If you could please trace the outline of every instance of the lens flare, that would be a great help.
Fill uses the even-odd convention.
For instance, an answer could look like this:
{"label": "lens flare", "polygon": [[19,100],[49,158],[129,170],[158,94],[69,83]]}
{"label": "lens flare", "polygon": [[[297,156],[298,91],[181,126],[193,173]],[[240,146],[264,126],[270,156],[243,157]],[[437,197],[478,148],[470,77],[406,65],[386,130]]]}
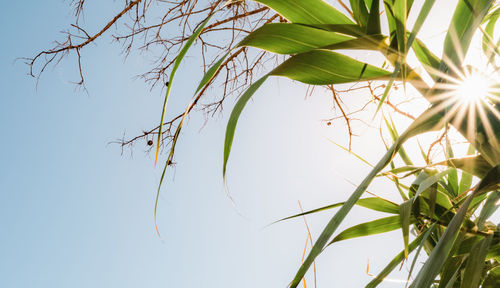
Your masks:
{"label": "lens flare", "polygon": [[471,102],[475,102],[484,101],[488,98],[489,94],[490,86],[491,86],[490,82],[486,76],[479,73],[474,73],[467,76],[457,85],[456,91],[456,95],[459,99],[461,101],[471,104]]}

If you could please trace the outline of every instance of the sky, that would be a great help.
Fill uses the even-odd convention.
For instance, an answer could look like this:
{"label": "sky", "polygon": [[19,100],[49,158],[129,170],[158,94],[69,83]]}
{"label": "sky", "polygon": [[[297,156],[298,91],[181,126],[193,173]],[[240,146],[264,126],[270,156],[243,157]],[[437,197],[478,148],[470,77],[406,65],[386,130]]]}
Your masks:
{"label": "sky", "polygon": [[[329,126],[320,120],[333,116],[331,96],[321,92],[306,98],[306,87],[285,79],[271,79],[257,92],[240,118],[228,168],[228,190],[234,200],[233,205],[226,194],[222,177],[222,155],[225,127],[234,100],[229,100],[224,112],[205,122],[204,115],[196,114],[190,118],[177,147],[175,169],[170,171],[160,197],[158,220],[161,237],[155,233],[153,214],[154,201],[162,167],[154,167],[154,160],[144,141],[125,151],[111,142],[124,136],[134,136],[158,124],[163,95],[160,89],[149,90],[149,86],[134,77],[149,68],[144,56],[132,54],[125,62],[119,48],[107,37],[82,52],[88,94],[79,90],[70,82],[78,79],[74,58],[68,58],[44,73],[38,83],[27,75],[28,67],[17,57],[30,57],[53,43],[70,24],[73,16],[68,1],[52,0],[48,1],[9,1],[3,4],[4,14],[0,19],[2,39],[0,58],[1,76],[0,119],[3,135],[0,145],[0,287],[286,287],[299,267],[307,231],[302,218],[267,226],[274,221],[299,212],[298,199],[306,210],[345,200],[355,188],[348,181],[359,183],[369,171],[369,167],[332,144],[329,139],[347,145],[345,125],[338,121]],[[401,233],[396,231],[377,236],[341,242],[327,249],[317,260],[318,287],[360,287],[372,280],[365,272],[368,259],[371,273],[376,273],[403,248]],[[194,85],[193,79],[201,79],[200,63],[194,54],[181,67],[171,96],[169,116],[182,110],[188,102]],[[437,8],[431,13],[420,37],[432,43],[431,47],[439,56],[446,25],[456,1],[437,1]],[[372,163],[377,161],[384,149],[376,130],[360,125],[352,148]],[[95,32],[116,11],[122,7],[122,1],[86,1],[85,25]],[[355,207],[339,230],[383,215]],[[315,240],[334,211],[329,211],[306,218]],[[378,178],[369,190],[397,201],[393,185]],[[405,279],[404,267],[402,272],[391,274],[392,279]],[[403,287],[400,283],[386,282],[379,287]],[[345,102],[357,104],[354,97]],[[307,283],[312,288],[313,282],[310,276]],[[369,59],[373,55],[358,55]]]}

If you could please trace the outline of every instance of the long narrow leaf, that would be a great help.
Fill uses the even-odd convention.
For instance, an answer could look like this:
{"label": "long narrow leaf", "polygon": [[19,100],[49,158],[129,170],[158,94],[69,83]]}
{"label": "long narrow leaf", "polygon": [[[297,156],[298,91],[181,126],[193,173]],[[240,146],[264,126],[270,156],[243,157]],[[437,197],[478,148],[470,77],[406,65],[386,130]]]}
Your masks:
{"label": "long narrow leaf", "polygon": [[447,59],[448,63],[442,63],[441,70],[446,70],[448,65],[453,65],[457,67],[461,67],[465,56],[468,49],[474,33],[478,27],[482,22],[484,17],[491,6],[493,0],[461,0],[458,3],[445,39],[442,59]]}
{"label": "long narrow leaf", "polygon": [[315,50],[309,52],[296,55],[290,58],[273,70],[270,74],[277,76],[282,76],[308,84],[321,85],[336,84],[375,79],[381,79],[386,78],[392,73],[390,72],[356,60],[347,56],[335,52],[320,50]]}
{"label": "long narrow leaf", "polygon": [[403,81],[405,81],[407,74],[405,61],[407,52],[411,47],[413,42],[416,37],[436,0],[426,0],[417,18],[417,20],[407,41],[406,36],[406,21],[408,6],[407,1],[396,1],[393,7],[394,9],[394,19],[396,27],[396,33],[398,41],[399,51],[399,56],[395,66],[395,68],[380,100],[376,112],[377,113],[387,97],[395,79],[400,72],[400,69],[403,73],[402,74]]}
{"label": "long narrow leaf", "polygon": [[479,287],[480,282],[482,278],[483,273],[483,269],[485,262],[485,258],[492,239],[492,233],[490,235],[477,243],[473,246],[470,252],[468,257],[467,262],[464,273],[464,277],[462,281],[462,288],[475,288]]}
{"label": "long narrow leaf", "polygon": [[479,216],[476,221],[479,230],[482,230],[484,224],[488,218],[492,216],[494,212],[498,209],[497,203],[500,198],[500,191],[492,191],[488,196],[483,208],[482,208]]}
{"label": "long narrow leaf", "polygon": [[[459,191],[458,193],[459,195],[471,188],[473,178],[472,174],[465,171],[462,171],[461,179],[460,182],[459,187]],[[473,155],[475,151],[475,148],[471,145],[470,144],[467,153],[467,155]],[[484,160],[485,162],[487,161],[485,160]]]}
{"label": "long narrow leaf", "polygon": [[223,164],[223,178],[225,178],[228,159],[230,154],[236,126],[243,109],[252,96],[268,78],[268,74],[264,76],[252,84],[239,99],[236,104],[232,111],[227,125],[224,145]]}
{"label": "long narrow leaf", "polygon": [[366,27],[368,20],[369,16],[367,8],[364,0],[350,0],[350,5],[352,9],[353,14],[356,21],[361,27]]}
{"label": "long narrow leaf", "polygon": [[461,226],[463,222],[469,206],[474,198],[475,197],[487,191],[492,187],[496,186],[500,181],[500,165],[490,170],[487,175],[483,178],[474,191],[465,201],[448,225],[444,233],[430,255],[428,259],[420,271],[418,275],[412,284],[412,287],[417,288],[428,288],[431,284],[443,266],[445,260],[448,256],[454,243]]}
{"label": "long narrow leaf", "polygon": [[500,267],[496,267],[488,271],[488,273],[482,285],[483,288],[495,288],[500,287]]}
{"label": "long narrow leaf", "polygon": [[[391,261],[374,279],[365,286],[367,288],[374,288],[378,286],[405,258],[405,253],[406,252],[402,251],[394,257]],[[409,252],[411,252],[417,247],[420,245],[424,237],[425,233],[421,233],[418,237],[409,244],[408,247]]]}
{"label": "long narrow leaf", "polygon": [[409,241],[409,227],[412,222],[411,219],[412,210],[412,206],[413,200],[412,201],[411,199],[406,201],[399,206],[399,214],[400,224],[402,229],[403,237],[404,249],[404,253],[405,259],[408,258],[409,248],[408,249]]}
{"label": "long narrow leaf", "polygon": [[403,143],[409,138],[418,134],[432,130],[438,127],[440,113],[436,114],[433,110],[428,110],[413,122],[410,126],[391,147],[384,156],[356,189],[346,202],[331,219],[326,226],[314,245],[305,261],[303,263],[296,274],[291,284],[291,288],[295,288],[307,271],[314,260],[321,252],[332,235],[349,212],[368,187],[371,182],[382,169],[388,164],[389,164]]}
{"label": "long narrow leaf", "polygon": [[[347,229],[343,231],[334,238],[328,245],[341,241],[349,239],[361,237],[378,234],[389,232],[398,229],[402,227],[401,220],[399,216],[391,216],[356,225]],[[410,222],[414,223],[416,219],[408,219],[410,224]]]}
{"label": "long narrow leaf", "polygon": [[309,26],[290,23],[269,23],[252,32],[237,45],[240,47],[245,46],[249,46],[280,54],[293,54],[305,52],[322,47],[332,45],[350,40],[355,39],[353,36],[349,36],[341,33],[333,32]]}
{"label": "long narrow leaf", "polygon": [[379,5],[380,1],[372,1],[372,3],[368,20],[367,29],[367,34],[371,35],[374,34],[381,34],[380,19]]}
{"label": "long narrow leaf", "polygon": [[[359,199],[356,203],[356,205],[376,211],[394,214],[399,214],[399,206],[393,202],[377,197],[369,197],[367,198]],[[319,212],[335,208],[340,207],[346,203],[344,202],[337,203],[325,206],[298,214],[286,217],[276,221],[272,224],[282,221],[302,216]]]}
{"label": "long narrow leaf", "polygon": [[350,19],[332,6],[321,0],[310,0],[306,1],[302,0],[289,0],[285,1],[281,0],[254,0],[269,7],[289,20],[294,23],[311,24],[354,24]]}
{"label": "long narrow leaf", "polygon": [[161,144],[163,125],[168,101],[175,74],[179,66],[187,52],[194,42],[196,40],[210,20],[219,10],[217,10],[208,16],[200,25],[186,42],[182,48],[177,56],[171,71],[169,79],[169,84],[166,91],[162,111],[159,128],[156,148],[155,159],[155,165],[157,162],[158,156],[160,144]]}
{"label": "long narrow leaf", "polygon": [[168,168],[172,162],[175,150],[176,145],[182,128],[185,120],[187,116],[199,98],[198,94],[204,87],[210,83],[223,62],[229,54],[229,52],[220,58],[213,66],[209,68],[204,76],[200,82],[194,94],[193,98],[186,108],[184,113],[177,127],[172,140],[171,145],[170,151],[161,176],[156,195],[154,211],[155,227],[159,236],[159,231],[157,223],[157,211],[160,192],[165,175]]}

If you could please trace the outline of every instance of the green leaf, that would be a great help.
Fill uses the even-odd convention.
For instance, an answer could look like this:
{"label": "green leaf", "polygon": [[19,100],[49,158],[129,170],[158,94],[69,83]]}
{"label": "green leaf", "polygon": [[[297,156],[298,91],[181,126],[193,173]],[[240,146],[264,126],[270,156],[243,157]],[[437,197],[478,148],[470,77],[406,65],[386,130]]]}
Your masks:
{"label": "green leaf", "polygon": [[478,195],[488,192],[497,187],[497,186],[500,182],[500,165],[497,165],[491,169],[484,177],[479,183],[474,193]]}
{"label": "green leaf", "polygon": [[447,59],[448,63],[441,63],[441,70],[445,71],[448,70],[448,66],[453,65],[456,67],[462,67],[462,62],[467,52],[474,33],[482,22],[484,17],[490,8],[493,1],[491,0],[461,0],[458,3],[446,36],[443,51],[443,55],[442,59]]}
{"label": "green leaf", "polygon": [[[399,206],[393,202],[377,197],[369,197],[367,198],[359,199],[356,203],[356,205],[376,211],[394,214],[399,214]],[[272,223],[272,224],[282,221],[302,216],[319,212],[339,207],[345,204],[345,202],[340,202],[333,204],[329,205],[318,208],[294,215],[283,218]]]}
{"label": "green leaf", "polygon": [[265,75],[250,86],[240,98],[235,105],[230,115],[227,126],[226,130],[224,146],[223,163],[223,178],[225,178],[227,165],[231,149],[235,131],[238,120],[247,102],[258,89],[267,79],[269,75]]}
{"label": "green leaf", "polygon": [[[345,230],[336,236],[333,240],[328,243],[328,245],[344,240],[361,237],[378,234],[384,233],[395,230],[401,228],[401,222],[399,216],[391,216],[356,225]],[[411,222],[415,222],[415,219],[407,219]]]}
{"label": "green leaf", "polygon": [[479,230],[482,230],[483,226],[486,221],[498,208],[497,203],[500,198],[500,191],[492,191],[488,196],[484,206],[481,210],[480,214],[476,221]]}
{"label": "green leaf", "polygon": [[416,38],[417,35],[424,23],[436,0],[426,0],[423,5],[420,11],[412,30],[408,38],[407,46],[406,47],[406,51],[407,51],[412,47],[413,43]]}
{"label": "green leaf", "polygon": [[251,33],[239,43],[238,47],[249,46],[254,47],[275,53],[282,54],[292,54],[301,53],[326,46],[354,39],[354,37],[339,33],[316,28],[315,27],[289,23],[270,23],[263,26]]}
{"label": "green leaf", "polygon": [[[413,260],[409,270],[408,273],[407,283],[409,283],[412,273],[418,258],[423,247],[429,236],[430,236],[434,229],[437,225],[436,223],[431,224],[428,229],[423,232],[420,233],[423,234],[423,237],[413,258]],[[411,246],[411,242],[408,246],[408,251],[410,251]]]}
{"label": "green leaf", "polygon": [[[440,279],[438,288],[452,288],[457,279],[458,274],[464,262],[466,257],[462,255],[457,255],[460,248],[464,242],[469,239],[465,239],[465,232],[460,232],[450,252],[448,257],[445,262],[441,271],[440,272]],[[473,237],[472,241],[477,238]],[[470,252],[470,250],[471,246],[468,248]]]}
{"label": "green leaf", "polygon": [[329,51],[319,50],[315,50],[308,52],[293,56],[274,69],[269,75],[282,76],[308,84],[321,85],[337,84],[358,81],[378,79],[382,79],[389,76],[391,72],[363,63],[344,55]]}
{"label": "green leaf", "polygon": [[493,269],[489,270],[487,275],[483,283],[482,284],[482,288],[495,288],[500,287],[500,267],[494,267]]}
{"label": "green leaf", "polygon": [[401,70],[403,81],[405,81],[407,75],[406,58],[407,52],[410,48],[416,36],[420,30],[431,9],[434,4],[435,0],[426,0],[418,16],[412,31],[407,42],[406,37],[406,14],[411,6],[407,1],[397,1],[393,4],[394,12],[394,17],[390,17],[394,22],[396,26],[396,32],[399,49],[399,55],[397,59],[393,73],[380,100],[376,111],[378,112],[388,95],[395,79]]}
{"label": "green leaf", "polygon": [[[321,85],[330,84],[335,84],[374,79],[380,79],[388,76],[391,72],[358,61],[354,59],[344,55],[329,51],[319,50],[314,50],[309,52],[303,53],[293,56],[277,67],[267,75],[251,85],[237,103],[231,114],[226,131],[224,151],[223,172],[225,178],[227,163],[230,153],[237,122],[242,111],[247,102],[269,75],[278,76],[282,76],[305,83]],[[420,129],[422,123],[417,123],[414,127]],[[412,130],[412,133],[420,133],[416,130]]]}
{"label": "green leaf", "polygon": [[492,239],[492,234],[475,244],[470,252],[468,257],[467,262],[465,269],[461,287],[464,288],[475,288],[479,287],[482,277],[483,273],[483,269],[485,262],[485,258]]}
{"label": "green leaf", "polygon": [[[448,174],[448,185],[450,189],[450,196],[457,196],[459,187],[458,180],[458,174],[456,169],[452,168]],[[446,137],[446,145],[447,157],[448,159],[453,158],[454,158],[454,155],[451,144],[448,137]]]}
{"label": "green leaf", "polygon": [[[374,288],[378,286],[399,264],[405,258],[405,254],[404,250],[403,250],[393,258],[389,264],[370,282],[364,287],[369,288]],[[410,253],[418,246],[419,246],[425,236],[426,233],[421,233],[418,237],[409,244],[408,249]]]}
{"label": "green leaf", "polygon": [[500,164],[489,171],[487,175],[483,178],[470,196],[469,195],[458,211],[452,219],[427,260],[414,281],[411,287],[418,288],[428,288],[431,284],[441,269],[451,250],[461,226],[463,222],[470,204],[475,197],[495,186],[500,182]]}
{"label": "green leaf", "polygon": [[[473,178],[472,174],[468,173],[469,172],[462,171],[461,180],[460,179],[459,189],[458,193],[459,195],[471,188]],[[469,147],[467,153],[468,156],[473,155],[475,152],[475,148],[472,146],[474,145],[469,145]],[[488,164],[486,165],[490,166],[489,163],[486,162],[486,160],[483,160]],[[473,168],[475,167],[470,167]]]}
{"label": "green leaf", "polygon": [[387,36],[379,34],[373,35],[361,35],[354,39],[322,47],[320,47],[321,49],[332,50],[346,49],[355,50],[370,50],[379,51],[385,47],[386,45]]}
{"label": "green leaf", "polygon": [[464,256],[450,256],[446,262],[441,273],[441,279],[440,279],[438,288],[452,288],[456,281],[458,273],[459,272],[464,260]]}
{"label": "green leaf", "polygon": [[285,1],[281,0],[255,0],[269,7],[293,23],[312,24],[354,24],[350,19],[332,6],[321,0],[289,0]]}
{"label": "green leaf", "polygon": [[402,229],[404,245],[404,252],[405,260],[406,258],[407,260],[409,251],[408,247],[409,243],[409,227],[412,221],[411,222],[412,206],[413,200],[411,199],[406,201],[399,206],[400,222],[401,227]]}
{"label": "green leaf", "polygon": [[485,176],[486,174],[493,167],[480,155],[475,156],[469,156],[460,158],[448,159],[442,162],[436,163],[433,165],[444,165],[449,167],[453,167],[461,170],[473,175],[481,178]]}
{"label": "green leaf", "polygon": [[484,53],[488,59],[492,56],[496,47],[495,43],[491,42],[494,36],[494,30],[499,17],[500,17],[500,8],[494,11],[487,16],[489,16],[488,23],[485,28],[484,30],[485,34],[483,35],[482,44],[482,48],[484,52]]}
{"label": "green leaf", "polygon": [[322,29],[328,31],[341,33],[357,37],[366,36],[366,35],[365,31],[355,24],[309,24],[309,26],[316,28]]}
{"label": "green leaf", "polygon": [[409,165],[411,166],[404,166],[392,169],[387,171],[380,174],[380,176],[394,174],[398,174],[406,172],[410,172],[408,174],[400,178],[403,178],[416,173],[426,168],[424,167],[415,166]]}
{"label": "green leaf", "polygon": [[372,1],[372,3],[368,20],[367,29],[367,34],[371,35],[374,34],[381,34],[380,19],[379,5],[380,1],[376,0],[378,1]]}
{"label": "green leaf", "polygon": [[412,48],[417,58],[429,75],[434,79],[436,79],[436,72],[439,68],[440,64],[440,59],[436,55],[431,52],[423,42],[418,39],[412,43]]}
{"label": "green leaf", "polygon": [[209,68],[203,77],[198,86],[194,94],[196,95],[199,92],[207,85],[211,82],[216,73],[220,68],[224,61],[230,53],[226,53]]}
{"label": "green leaf", "polygon": [[159,127],[157,142],[156,152],[155,157],[155,165],[158,157],[160,143],[162,138],[162,132],[163,128],[164,118],[166,111],[167,104],[169,97],[174,78],[174,77],[179,66],[187,52],[194,42],[196,40],[212,17],[220,10],[216,10],[216,11],[208,16],[200,25],[186,42],[182,48],[177,56],[171,71],[169,79],[169,84],[165,95]]}
{"label": "green leaf", "polygon": [[[397,130],[393,121],[391,117],[390,120],[390,125],[389,123],[385,116],[383,116],[386,126],[388,129],[393,140],[394,142],[399,136]],[[406,165],[413,165],[412,161],[409,158],[404,148],[405,147],[401,147],[398,153],[403,161]]]}
{"label": "green leaf", "polygon": [[407,35],[406,31],[407,9],[407,1],[401,0],[397,1],[394,1],[393,8],[394,15],[396,26],[396,33],[398,44],[398,50],[402,57],[405,57],[406,53],[406,49]]}
{"label": "green leaf", "polygon": [[327,140],[329,141],[346,152],[352,155],[364,163],[371,167],[373,167],[374,166],[362,157],[356,153],[341,145],[330,139]]}
{"label": "green leaf", "polygon": [[362,27],[366,27],[367,25],[369,16],[367,8],[364,0],[349,0],[350,4],[354,17],[354,18],[358,24]]}
{"label": "green leaf", "polygon": [[491,246],[487,254],[486,259],[488,260],[500,257],[500,244],[496,244]]}
{"label": "green leaf", "polygon": [[[437,184],[435,184],[431,186],[428,191],[429,191],[429,202],[428,200],[429,208],[429,217],[432,219],[434,215],[435,211],[437,198],[438,192]],[[451,205],[451,202],[450,203]]]}
{"label": "green leaf", "polygon": [[450,252],[463,221],[472,197],[469,197],[459,210],[450,223],[434,249],[432,251],[428,259],[418,274],[411,287],[416,288],[429,288],[442,267]]}
{"label": "green leaf", "polygon": [[[172,140],[170,152],[164,166],[158,187],[155,202],[154,214],[155,220],[155,225],[157,229],[156,221],[156,217],[159,197],[160,190],[168,167],[172,161],[177,141],[179,136],[185,120],[192,108],[196,103],[199,98],[198,93],[204,87],[210,83],[223,62],[229,54],[228,52],[227,54],[223,55],[219,60],[215,62],[213,66],[209,68],[204,76],[200,82],[194,94],[193,98],[186,108],[184,113],[177,127]],[[156,233],[160,234],[159,233],[158,228]]]}
{"label": "green leaf", "polygon": [[417,191],[414,197],[414,198],[418,197],[421,193],[429,188],[434,184],[436,183],[449,173],[450,173],[451,169],[447,169],[447,170],[441,172],[437,174],[430,176],[426,178],[420,183]]}
{"label": "green leaf", "polygon": [[310,252],[308,256],[303,263],[296,274],[291,284],[291,288],[297,287],[303,277],[315,259],[321,252],[332,235],[349,212],[365,191],[371,182],[382,169],[391,162],[393,158],[403,143],[409,138],[418,134],[435,129],[439,127],[441,113],[436,113],[434,109],[430,109],[420,115],[390,148],[384,156],[366,177],[336,214],[330,220],[320,235]]}

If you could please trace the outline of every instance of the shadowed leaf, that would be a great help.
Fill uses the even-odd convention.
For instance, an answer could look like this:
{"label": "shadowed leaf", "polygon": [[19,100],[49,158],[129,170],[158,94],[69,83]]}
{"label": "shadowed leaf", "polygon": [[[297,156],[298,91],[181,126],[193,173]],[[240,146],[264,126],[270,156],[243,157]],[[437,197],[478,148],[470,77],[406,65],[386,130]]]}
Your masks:
{"label": "shadowed leaf", "polygon": [[469,255],[465,269],[461,287],[464,288],[475,288],[479,287],[480,282],[482,278],[483,269],[485,262],[485,258],[492,239],[492,234],[475,244],[470,251]]}

